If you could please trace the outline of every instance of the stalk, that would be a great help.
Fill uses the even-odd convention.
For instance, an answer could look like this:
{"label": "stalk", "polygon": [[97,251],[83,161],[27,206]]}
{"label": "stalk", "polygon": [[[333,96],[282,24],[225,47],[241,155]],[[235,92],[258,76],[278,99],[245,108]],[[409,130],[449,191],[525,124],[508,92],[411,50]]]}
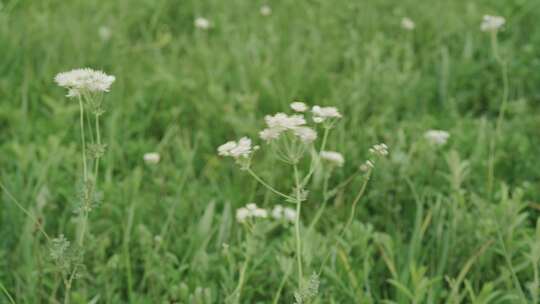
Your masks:
{"label": "stalk", "polygon": [[301,182],[299,176],[297,165],[293,165],[294,169],[295,180],[296,186],[296,219],[295,223],[296,245],[296,252],[298,272],[298,282],[299,290],[302,290],[302,282],[303,278],[302,265],[302,252],[300,230],[300,224],[301,204],[302,200],[301,193]]}

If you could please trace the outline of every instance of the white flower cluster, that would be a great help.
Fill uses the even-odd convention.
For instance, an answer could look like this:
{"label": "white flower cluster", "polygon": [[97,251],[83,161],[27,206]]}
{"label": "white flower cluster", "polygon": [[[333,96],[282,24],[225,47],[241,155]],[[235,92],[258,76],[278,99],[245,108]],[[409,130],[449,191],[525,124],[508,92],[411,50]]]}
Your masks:
{"label": "white flower cluster", "polygon": [[320,123],[333,119],[337,119],[342,117],[337,108],[333,107],[321,107],[316,105],[312,108],[313,120],[316,123]]}
{"label": "white flower cluster", "polygon": [[68,89],[67,97],[77,97],[84,93],[108,92],[112,84],[115,80],[115,77],[108,75],[101,71],[97,71],[89,68],[84,68],[82,69],[75,69],[67,72],[63,72],[56,75],[54,81],[60,86]]}
{"label": "white flower cluster", "polygon": [[480,27],[481,31],[487,32],[496,31],[504,25],[506,21],[504,17],[498,16],[485,15],[483,18],[482,22]]}
{"label": "white flower cluster", "polygon": [[156,152],[149,152],[151,153],[146,153],[143,155],[143,159],[146,164],[150,165],[154,165],[159,163],[160,159],[160,154]]}
{"label": "white flower cluster", "polygon": [[210,22],[208,19],[201,17],[199,17],[195,19],[194,23],[195,27],[200,29],[205,30],[209,29],[211,26]]}
{"label": "white flower cluster", "polygon": [[297,213],[295,209],[288,207],[282,207],[284,206],[277,204],[273,209],[271,213],[272,217],[277,220],[282,220],[282,219],[289,222],[294,222],[296,219]]}
{"label": "white flower cluster", "polygon": [[407,17],[404,17],[401,21],[401,26],[403,29],[411,31],[415,29],[415,25],[414,21]]}
{"label": "white flower cluster", "polygon": [[429,143],[435,146],[441,146],[445,144],[450,136],[450,135],[447,131],[439,130],[429,130],[425,132],[424,136]]}
{"label": "white flower cluster", "polygon": [[342,154],[338,152],[332,151],[321,151],[320,154],[321,159],[333,165],[340,167],[344,165],[345,160]]}
{"label": "white flower cluster", "polygon": [[242,137],[238,142],[234,141],[230,141],[218,147],[218,154],[222,156],[226,156],[231,157],[236,159],[243,158],[249,158],[253,152],[253,151],[257,150],[258,146],[252,147],[251,141],[252,140],[246,137]]}
{"label": "white flower cluster", "polygon": [[386,144],[382,143],[381,144],[377,144],[373,146],[373,147],[369,149],[369,152],[377,156],[384,156],[388,155],[388,148]]}
{"label": "white flower cluster", "polygon": [[236,218],[238,222],[242,223],[246,221],[247,219],[258,218],[266,218],[268,217],[268,213],[265,209],[257,207],[258,206],[254,203],[250,203],[243,207],[236,210]]}
{"label": "white flower cluster", "polygon": [[311,128],[304,126],[306,122],[303,115],[288,115],[284,113],[278,113],[273,116],[269,115],[265,117],[267,128],[261,131],[259,134],[262,139],[268,142],[279,139],[280,135],[287,131],[290,131],[299,138],[303,143],[308,144],[314,141],[317,137],[317,133]]}
{"label": "white flower cluster", "polygon": [[271,7],[267,5],[262,5],[264,6],[261,6],[260,10],[260,14],[263,16],[270,16],[272,12]]}

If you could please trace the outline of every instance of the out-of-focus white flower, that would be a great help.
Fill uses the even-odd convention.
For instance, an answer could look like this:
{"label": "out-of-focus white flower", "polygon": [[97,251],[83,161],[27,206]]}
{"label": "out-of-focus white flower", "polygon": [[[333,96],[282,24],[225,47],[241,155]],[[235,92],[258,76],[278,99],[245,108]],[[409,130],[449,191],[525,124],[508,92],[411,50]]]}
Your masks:
{"label": "out-of-focus white flower", "polygon": [[299,137],[302,142],[306,144],[312,143],[317,137],[317,132],[312,129],[308,127],[298,127],[294,129],[293,130],[295,135]]}
{"label": "out-of-focus white flower", "polygon": [[500,28],[506,23],[505,18],[500,16],[496,16],[484,15],[483,18],[482,22],[480,27],[481,31],[487,32],[488,31],[496,31]]}
{"label": "out-of-focus white flower", "polygon": [[406,30],[413,30],[415,29],[415,25],[414,21],[407,17],[404,17],[401,21],[401,27]]}
{"label": "out-of-focus white flower", "polygon": [[263,16],[267,16],[271,15],[272,11],[270,7],[271,6],[266,5],[262,5],[264,6],[261,6],[260,10],[260,14]]}
{"label": "out-of-focus white flower", "polygon": [[290,116],[284,113],[278,113],[273,116],[269,115],[265,116],[265,120],[269,128],[273,128],[279,130],[284,130],[293,129],[300,126],[305,124],[306,122],[303,115],[292,115]]}
{"label": "out-of-focus white flower", "polygon": [[373,168],[374,168],[374,164],[371,160],[367,160],[365,163],[360,166],[360,170],[364,172],[366,172]]}
{"label": "out-of-focus white flower", "polygon": [[271,213],[272,217],[277,220],[282,220],[282,219],[289,222],[294,222],[296,219],[296,212],[293,208],[287,207],[284,208],[283,206],[278,204],[273,209]]}
{"label": "out-of-focus white flower", "polygon": [[375,155],[380,156],[384,156],[388,155],[388,148],[386,144],[382,143],[381,144],[377,144],[373,146],[373,147],[369,149],[369,152]]}
{"label": "out-of-focus white flower", "polygon": [[259,132],[260,138],[268,142],[274,140],[278,138],[281,133],[281,131],[275,128],[268,128]]}
{"label": "out-of-focus white flower", "polygon": [[195,26],[196,27],[200,29],[205,30],[209,29],[211,25],[209,20],[205,18],[201,17],[197,17],[194,22]]}
{"label": "out-of-focus white flower", "polygon": [[247,219],[256,218],[268,218],[268,211],[262,208],[258,208],[256,204],[254,203],[250,203],[243,207],[236,210],[236,217],[237,221],[241,223],[246,221]]}
{"label": "out-of-focus white flower", "polygon": [[339,167],[343,166],[345,160],[342,154],[338,152],[332,151],[321,151],[320,154],[321,159],[325,160],[331,164]]}
{"label": "out-of-focus white flower", "polygon": [[273,218],[278,220],[282,218],[283,214],[283,206],[278,204],[279,205],[274,206],[274,208],[272,210],[271,214]]}
{"label": "out-of-focus white flower", "polygon": [[290,104],[291,109],[292,109],[297,112],[304,112],[308,110],[308,106],[305,103],[301,102],[294,102]]}
{"label": "out-of-focus white flower", "polygon": [[145,153],[143,157],[145,163],[151,165],[159,163],[160,159],[160,154],[156,152],[152,152],[150,153]]}
{"label": "out-of-focus white flower", "polygon": [[319,123],[323,122],[328,119],[336,118],[340,118],[342,117],[337,108],[333,107],[322,107],[315,105],[312,109],[313,116],[313,120],[315,123]]}
{"label": "out-of-focus white flower", "polygon": [[439,130],[429,130],[425,132],[424,136],[432,145],[439,146],[445,145],[450,135],[447,131]]}
{"label": "out-of-focus white flower", "polygon": [[257,149],[258,146],[252,147],[251,143],[251,139],[246,137],[242,137],[238,142],[230,141],[218,147],[218,154],[222,156],[228,156],[232,157],[236,159],[241,158],[249,158],[252,152]]}
{"label": "out-of-focus white flower", "polygon": [[110,28],[106,26],[100,26],[98,30],[99,37],[104,41],[108,41],[111,37],[112,36],[112,32]]}
{"label": "out-of-focus white flower", "polygon": [[101,71],[97,71],[89,68],[84,68],[80,69],[75,69],[67,72],[63,72],[56,75],[54,81],[60,86],[68,89],[68,97],[75,97],[80,95],[85,92],[91,93],[102,92],[108,92],[112,84],[115,80],[115,77],[108,75]]}

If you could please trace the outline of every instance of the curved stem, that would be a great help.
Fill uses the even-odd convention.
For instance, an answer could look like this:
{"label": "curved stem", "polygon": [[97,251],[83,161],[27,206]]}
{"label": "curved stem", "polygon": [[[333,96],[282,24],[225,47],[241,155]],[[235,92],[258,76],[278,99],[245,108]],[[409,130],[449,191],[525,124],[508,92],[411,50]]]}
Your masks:
{"label": "curved stem", "polygon": [[264,186],[269,190],[276,194],[285,198],[288,200],[294,200],[296,199],[279,191],[274,188],[267,183],[263,180],[254,172],[249,168],[246,171],[254,178],[260,183]]}
{"label": "curved stem", "polygon": [[296,186],[295,193],[296,191],[296,202],[297,206],[296,211],[295,230],[296,238],[296,252],[298,272],[298,281],[299,291],[303,290],[302,289],[302,283],[303,278],[302,267],[302,249],[300,231],[300,221],[302,197],[301,196],[301,184],[298,169],[296,164],[292,167],[294,167],[294,171]]}
{"label": "curved stem", "polygon": [[85,131],[84,124],[84,108],[82,99],[79,96],[80,116],[80,128],[82,144],[82,151],[83,169],[83,173],[84,181],[86,184],[87,180],[87,172],[86,151]]}

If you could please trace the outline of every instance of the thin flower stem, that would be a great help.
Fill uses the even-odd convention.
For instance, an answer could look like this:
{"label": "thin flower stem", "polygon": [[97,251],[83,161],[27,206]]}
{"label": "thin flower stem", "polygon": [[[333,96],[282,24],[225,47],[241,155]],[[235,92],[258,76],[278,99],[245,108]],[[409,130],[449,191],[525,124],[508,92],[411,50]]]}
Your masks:
{"label": "thin flower stem", "polygon": [[267,183],[263,180],[254,172],[249,168],[246,171],[260,183],[268,189],[276,194],[281,196],[287,199],[288,200],[294,200],[296,199],[279,191],[274,188]]}
{"label": "thin flower stem", "polygon": [[[101,139],[100,130],[99,115],[95,115],[95,119],[96,133],[97,143],[98,149],[101,149]],[[94,180],[95,178],[94,184],[94,188],[97,188],[98,178],[99,168],[99,164],[100,158],[99,153],[96,157],[95,163],[94,174]]]}
{"label": "thin flower stem", "polygon": [[82,151],[83,169],[83,173],[84,181],[86,184],[87,180],[87,174],[86,153],[86,143],[85,138],[84,117],[84,109],[83,102],[80,96],[79,95],[80,116],[80,122],[82,146]]}
{"label": "thin flower stem", "polygon": [[293,164],[296,187],[296,213],[295,227],[296,241],[296,252],[298,272],[298,281],[299,291],[301,291],[303,283],[302,284],[303,279],[302,264],[302,248],[300,231],[301,207],[302,200],[301,187],[302,187],[297,166],[296,163],[294,166]]}
{"label": "thin flower stem", "polygon": [[[304,178],[302,181],[302,186],[306,186],[309,181],[315,170],[314,160],[316,159],[314,156],[311,164],[310,169],[308,173]],[[330,130],[330,127],[325,127],[322,142],[320,148],[318,152],[317,157],[320,155],[320,152],[324,151],[325,147],[326,147],[328,135]]]}
{"label": "thin flower stem", "polygon": [[239,281],[234,293],[236,294],[236,298],[235,303],[239,304],[241,299],[241,295],[245,279],[245,275],[249,264],[250,262],[251,257],[252,256],[248,255],[242,267],[241,273],[240,274]]}

